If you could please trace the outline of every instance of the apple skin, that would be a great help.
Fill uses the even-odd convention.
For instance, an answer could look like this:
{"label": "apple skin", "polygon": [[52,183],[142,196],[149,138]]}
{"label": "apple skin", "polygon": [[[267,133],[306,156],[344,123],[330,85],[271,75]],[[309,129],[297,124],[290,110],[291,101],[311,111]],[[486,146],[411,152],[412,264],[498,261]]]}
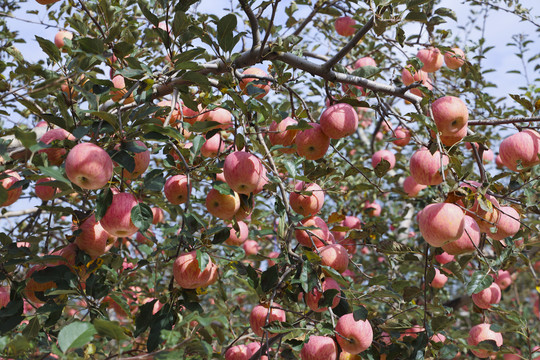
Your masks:
{"label": "apple skin", "polygon": [[253,354],[251,350],[245,345],[235,345],[227,350],[225,354],[225,360],[249,360]]}
{"label": "apple skin", "polygon": [[[479,324],[473,327],[470,331],[467,340],[468,345],[472,346],[476,346],[481,342],[487,340],[493,340],[499,348],[503,343],[503,338],[501,333],[494,332],[490,328],[491,324],[487,324]],[[487,358],[497,353],[489,350],[470,350],[473,354],[480,358]]]}
{"label": "apple skin", "polygon": [[173,265],[173,274],[175,280],[179,286],[185,289],[196,289],[196,288],[209,286],[217,280],[217,267],[210,259],[202,272],[199,267],[199,263],[196,256],[196,251],[190,251],[192,252],[183,253],[178,256]]}
{"label": "apple skin", "polygon": [[241,246],[247,239],[249,235],[249,229],[246,223],[242,221],[238,221],[237,225],[238,224],[239,229],[238,233],[232,226],[230,229],[230,233],[229,238],[224,242],[227,244],[233,246]]}
{"label": "apple skin", "polygon": [[[111,89],[110,93],[112,97],[110,98],[115,102],[119,102],[122,98],[129,91],[126,89],[125,78],[121,75],[116,75],[111,79],[114,89]],[[134,96],[132,92],[127,98],[123,100],[123,104],[129,104],[134,102]]]}
{"label": "apple skin", "polygon": [[1,175],[6,177],[0,181],[0,186],[7,190],[7,197],[5,201],[0,205],[0,207],[5,207],[10,205],[16,202],[20,197],[22,193],[22,187],[13,188],[14,184],[21,180],[20,175],[16,172],[12,170],[7,170],[3,172],[2,171]]}
{"label": "apple skin", "polygon": [[540,296],[536,301],[533,309],[534,313],[539,320],[540,318]]}
{"label": "apple skin", "polygon": [[401,147],[405,146],[409,143],[411,138],[411,134],[409,130],[403,127],[399,126],[394,131],[394,133],[396,140],[393,141],[394,144]]}
{"label": "apple skin", "polygon": [[225,220],[229,220],[233,218],[240,207],[240,200],[239,195],[235,192],[231,195],[221,194],[217,189],[211,189],[208,194],[206,200],[206,207],[209,213],[221,219]]}
{"label": "apple skin", "polygon": [[35,292],[43,292],[57,286],[55,282],[49,281],[44,283],[40,283],[30,277],[34,272],[43,270],[47,267],[44,265],[35,265],[28,269],[26,276],[27,281],[26,286],[24,292],[26,297],[29,301],[35,305],[41,304],[44,302],[36,296]]}
{"label": "apple skin", "polygon": [[244,194],[248,195],[256,190],[263,174],[263,166],[259,158],[254,155],[244,151],[237,151],[230,154],[226,157],[223,169],[224,176],[227,183],[232,190],[240,194]]}
{"label": "apple skin", "polygon": [[35,187],[35,192],[37,197],[41,199],[42,201],[46,201],[51,200],[54,196],[56,194],[61,192],[60,189],[54,186],[45,184],[44,185],[40,185],[40,184],[49,182],[54,181],[54,179],[50,177],[45,177],[47,178],[42,178],[37,180]]}
{"label": "apple skin", "polygon": [[331,139],[340,139],[355,133],[358,127],[358,115],[354,108],[350,105],[345,103],[338,103],[329,107],[321,114],[320,121],[320,125],[323,132]]}
{"label": "apple skin", "polygon": [[434,334],[430,339],[431,342],[436,343],[444,343],[446,340],[446,336],[442,335],[444,334],[436,333],[438,334]]}
{"label": "apple skin", "polygon": [[301,224],[305,227],[314,227],[318,229],[308,230],[311,234],[311,240],[307,230],[295,230],[295,235],[298,242],[302,245],[313,249],[313,243],[318,248],[325,246],[324,242],[328,243],[329,238],[330,234],[328,227],[325,221],[319,217],[315,216],[302,220]]}
{"label": "apple skin", "polygon": [[373,58],[369,57],[363,57],[359,59],[353,64],[353,68],[356,69],[361,68],[359,67],[370,66],[377,67],[377,63],[376,62]]}
{"label": "apple skin", "polygon": [[328,266],[341,273],[347,270],[349,262],[349,255],[347,249],[343,246],[339,244],[330,244],[319,248],[319,254],[321,258],[322,265]]}
{"label": "apple skin", "polygon": [[454,255],[452,255],[446,252],[441,253],[443,254],[435,255],[435,260],[442,265],[444,265],[451,262],[455,260],[455,259]]}
{"label": "apple skin", "polygon": [[206,113],[205,120],[218,122],[219,124],[214,127],[207,130],[208,131],[215,129],[219,129],[226,130],[232,127],[233,125],[232,119],[232,115],[229,110],[222,108],[216,108]]}
{"label": "apple skin", "polygon": [[[285,322],[286,320],[286,313],[280,306],[275,303],[273,303],[270,310],[268,307],[262,305],[258,305],[253,308],[250,314],[249,319],[250,325],[252,330],[257,336],[262,337],[265,331],[261,328],[265,326],[267,315],[268,317],[268,324],[274,321]],[[268,337],[273,337],[279,334],[268,333]],[[268,316],[269,311],[270,315]]]}
{"label": "apple skin", "polygon": [[472,295],[472,299],[476,306],[482,309],[487,309],[491,308],[491,305],[499,303],[501,298],[501,289],[496,283],[492,283],[489,287],[479,292]]}
{"label": "apple skin", "polygon": [[465,58],[466,60],[465,54],[460,48],[454,47],[449,51],[445,52],[444,56],[444,60],[447,67],[453,70],[455,70],[459,68],[465,63]]}
{"label": "apple skin", "polygon": [[[339,224],[339,226],[344,227],[351,229],[360,230],[361,228],[362,223],[361,223],[360,219],[354,216],[345,216],[345,220],[344,218]],[[347,234],[348,229],[347,231],[332,231],[332,235],[333,234],[336,241],[336,242],[341,243],[345,238]],[[341,244],[346,247],[349,252],[350,252],[346,245]],[[356,248],[356,241],[354,241],[354,245]]]}
{"label": "apple skin", "polygon": [[[252,356],[256,354],[259,350],[261,346],[260,342],[250,342],[252,343],[248,343],[247,346],[250,350],[252,354]],[[268,360],[268,358],[266,355],[262,355],[261,357],[260,355],[260,360]]]}
{"label": "apple skin", "polygon": [[131,219],[131,211],[133,207],[139,204],[139,202],[133,194],[129,193],[118,193],[113,195],[113,200],[102,219],[100,221],[102,227],[110,234],[117,237],[129,237],[135,234],[139,230],[133,223]]}
{"label": "apple skin", "polygon": [[68,154],[65,161],[65,168],[66,174],[69,180],[83,189],[94,190],[99,189],[105,186],[111,178],[113,173],[113,163],[107,152],[100,147],[92,143],[82,143],[75,146]]}
{"label": "apple skin", "polygon": [[0,309],[5,307],[10,301],[10,290],[9,286],[1,286],[0,289]]}
{"label": "apple skin", "polygon": [[443,288],[447,281],[448,280],[447,276],[446,276],[439,271],[439,269],[435,268],[435,275],[430,285],[431,285],[431,287],[439,289]]}
{"label": "apple skin", "polygon": [[326,153],[330,144],[330,139],[322,130],[321,126],[316,123],[311,123],[309,124],[312,128],[301,131],[297,134],[295,141],[297,154],[309,160],[317,160],[322,158]]}
{"label": "apple skin", "polygon": [[449,161],[448,157],[445,155],[441,156],[439,151],[437,151],[433,154],[426,148],[422,148],[414,153],[410,160],[410,166],[409,166],[411,175],[418,184],[425,185],[438,185],[442,183],[442,176],[440,172],[441,166],[441,161],[444,166],[448,165]]}
{"label": "apple skin", "polygon": [[338,292],[333,298],[331,307],[334,308],[339,304],[340,300],[340,296],[341,288],[337,282],[333,279],[328,277],[323,280],[322,285],[322,292],[315,288],[305,296],[305,300],[307,305],[312,311],[320,313],[328,310],[328,307],[319,307],[319,302],[322,298],[325,291],[332,289],[338,290]]}
{"label": "apple skin", "polygon": [[337,360],[337,346],[333,338],[326,336],[310,336],[308,342],[304,343],[300,353],[301,360]]}
{"label": "apple skin", "polygon": [[521,161],[523,169],[533,166],[540,163],[538,156],[540,153],[540,134],[533,130],[528,129],[512,135],[504,139],[501,143],[499,149],[499,155],[503,164],[512,171],[517,171],[518,160]]}
{"label": "apple skin", "polygon": [[464,230],[460,238],[456,240],[443,245],[442,248],[445,252],[451,255],[459,255],[474,252],[479,245],[480,241],[481,234],[480,229],[476,221],[471,217],[465,214],[464,221]]}
{"label": "apple skin", "polygon": [[77,236],[74,242],[80,250],[84,251],[94,259],[102,255],[107,251],[109,236],[109,234],[95,218],[95,214],[93,214],[85,220],[84,220],[77,230],[81,231]]}
{"label": "apple skin", "polygon": [[36,0],[36,2],[42,5],[47,5],[52,4],[60,0]]}
{"label": "apple skin", "polygon": [[153,219],[152,224],[155,225],[159,223],[163,223],[164,221],[164,213],[162,209],[158,207],[152,207]]}
{"label": "apple skin", "polygon": [[336,337],[338,343],[344,351],[353,354],[358,354],[366,350],[371,346],[373,339],[373,333],[371,325],[368,320],[362,321],[363,320],[355,321],[352,313],[349,313],[340,317],[335,327],[335,331],[339,334]]}
{"label": "apple skin", "polygon": [[435,72],[441,68],[443,64],[444,58],[439,49],[433,48],[423,49],[418,51],[417,56],[420,61],[424,64],[422,70],[428,73]]}
{"label": "apple skin", "polygon": [[[315,183],[306,184],[302,181],[295,184],[295,192],[291,192],[289,196],[289,203],[294,211],[304,216],[314,216],[321,210],[324,203],[325,192],[321,189],[319,185]],[[305,191],[306,192],[311,192],[311,195],[304,195],[300,193]]]}
{"label": "apple skin", "polygon": [[488,232],[487,235],[495,240],[502,240],[507,237],[514,236],[520,229],[520,214],[513,208],[509,206],[503,206],[499,208],[500,217],[498,221],[495,226],[497,230],[495,233]]}
{"label": "apple skin", "polygon": [[135,165],[133,172],[129,172],[127,169],[123,169],[122,172],[124,178],[130,180],[135,179],[141,176],[147,169],[149,165],[150,161],[150,152],[147,148],[145,144],[139,140],[135,140],[136,144],[141,147],[143,147],[148,150],[141,152],[135,153],[133,157]]}
{"label": "apple skin", "polygon": [[375,168],[383,159],[389,162],[390,166],[389,169],[393,169],[395,165],[396,161],[394,154],[391,151],[387,150],[380,150],[376,152],[372,155],[371,161],[372,167]]}
{"label": "apple skin", "polygon": [[209,158],[214,158],[218,156],[218,154],[222,153],[226,150],[226,145],[219,133],[217,133],[211,137],[212,138],[207,139],[201,148],[201,152],[202,156]]}
{"label": "apple skin", "polygon": [[417,214],[417,218],[418,224],[423,237],[427,243],[434,247],[440,247],[449,242],[454,241],[460,238],[464,231],[465,221],[465,215],[461,209],[456,205],[448,203],[435,203],[427,206]]}
{"label": "apple skin", "polygon": [[[402,81],[405,86],[409,86],[414,82],[421,82],[421,85],[426,87],[429,91],[433,89],[429,75],[425,71],[421,70],[414,70],[411,65],[407,65],[402,71],[401,76],[402,74]],[[423,97],[424,95],[420,89],[417,88],[413,88],[409,90],[414,94],[418,96]],[[409,72],[409,67],[411,69]]]}
{"label": "apple skin", "polygon": [[[41,142],[48,145],[57,140],[67,140],[75,141],[76,139],[72,134],[65,130],[60,128],[48,130],[40,139],[40,143]],[[38,153],[44,153],[47,155],[48,161],[51,165],[55,165],[58,166],[62,164],[64,160],[63,158],[67,151],[63,148],[56,148],[52,147],[50,148],[42,149],[38,150]]]}
{"label": "apple skin", "polygon": [[58,31],[54,38],[54,44],[55,44],[57,48],[61,49],[65,46],[65,42],[64,39],[66,38],[70,40],[72,40],[73,36],[73,33],[69,31],[63,30],[59,30],[61,31]]}
{"label": "apple skin", "polygon": [[364,210],[365,214],[371,217],[377,217],[381,215],[382,209],[380,205],[376,202],[372,202],[366,201],[364,205]]}
{"label": "apple skin", "polygon": [[356,33],[356,29],[354,26],[356,25],[356,21],[350,17],[348,16],[342,16],[335,20],[335,23],[334,23],[336,31],[339,35],[344,36],[351,36]]}
{"label": "apple skin", "polygon": [[416,197],[419,193],[419,192],[427,187],[427,186],[422,184],[418,184],[412,176],[409,176],[404,180],[403,185],[403,190],[407,193],[409,197]]}
{"label": "apple skin", "polygon": [[469,116],[468,110],[466,104],[458,98],[453,96],[444,96],[434,101],[431,106],[433,115],[433,119],[440,133],[444,136],[455,134],[467,125]]}
{"label": "apple skin", "polygon": [[170,203],[174,205],[179,205],[187,202],[190,195],[190,186],[188,186],[188,179],[186,175],[180,175],[175,175],[167,179],[164,186],[164,192],[165,196]]}
{"label": "apple skin", "polygon": [[[461,141],[467,134],[468,127],[466,126],[456,132],[451,134],[447,134],[445,135],[440,134],[440,139],[442,143],[446,146],[451,146]],[[431,130],[430,129],[430,134],[431,134],[434,139],[435,137],[435,133]]]}
{"label": "apple skin", "polygon": [[[256,99],[260,99],[266,96],[270,89],[270,82],[263,83],[259,84],[253,82],[261,82],[263,81],[255,78],[241,78],[243,79],[239,82],[239,86],[243,93],[241,94],[248,95],[247,88],[249,84],[264,91],[264,93],[257,94],[255,97]],[[245,70],[241,75],[256,75],[254,76],[264,77],[268,78],[269,76],[264,70],[254,67],[252,67]]]}
{"label": "apple skin", "polygon": [[290,117],[287,117],[278,123],[275,121],[272,122],[269,128],[268,138],[270,142],[273,146],[280,145],[286,146],[288,148],[283,148],[277,149],[281,152],[290,154],[296,152],[295,148],[290,146],[294,144],[299,130],[287,130],[287,127],[294,126],[298,124],[298,122]]}
{"label": "apple skin", "polygon": [[510,272],[506,270],[499,270],[496,276],[492,274],[492,276],[494,279],[496,284],[499,285],[500,289],[503,290],[507,289],[512,283],[512,280]]}
{"label": "apple skin", "polygon": [[261,250],[261,246],[259,244],[256,240],[246,240],[242,245],[243,248],[245,253],[247,256],[252,255],[256,255]]}

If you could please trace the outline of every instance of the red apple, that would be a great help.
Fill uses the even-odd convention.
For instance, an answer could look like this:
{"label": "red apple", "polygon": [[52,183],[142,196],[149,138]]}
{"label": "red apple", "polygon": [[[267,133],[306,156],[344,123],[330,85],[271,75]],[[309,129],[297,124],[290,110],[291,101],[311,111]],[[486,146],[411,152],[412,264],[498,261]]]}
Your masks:
{"label": "red apple", "polygon": [[211,137],[212,138],[207,139],[201,148],[201,152],[202,156],[209,158],[214,158],[225,151],[226,145],[219,133],[217,133]]}
{"label": "red apple", "polygon": [[232,226],[230,229],[230,233],[229,238],[224,242],[227,244],[233,246],[241,246],[247,239],[249,235],[249,229],[246,223],[242,221],[238,221],[238,225],[239,231],[237,232]]}
{"label": "red apple", "polygon": [[371,66],[375,67],[377,66],[376,62],[373,58],[369,57],[363,57],[359,59],[354,63],[353,68],[355,69],[366,66]]}
{"label": "red apple", "polygon": [[223,171],[226,181],[230,188],[238,193],[248,195],[257,189],[260,180],[263,173],[263,166],[259,158],[254,155],[244,151],[237,151],[228,155],[225,160]]}
{"label": "red apple", "polygon": [[[259,350],[261,346],[260,342],[250,342],[252,343],[248,343],[247,346],[251,351],[252,352],[252,356],[256,354]],[[265,355],[263,355],[257,359],[264,360],[268,360],[268,357]]]}
{"label": "red apple", "polygon": [[[54,141],[58,141],[67,140],[75,141],[76,139],[72,134],[65,130],[60,128],[48,130],[40,139],[40,142],[49,145]],[[66,150],[63,148],[59,148],[49,147],[51,148],[41,149],[37,153],[45,153],[47,156],[49,164],[58,166],[61,165],[64,160],[64,155],[66,154]]]}
{"label": "red apple", "polygon": [[205,287],[210,285],[217,280],[217,267],[210,259],[207,264],[204,270],[200,271],[198,259],[197,261],[196,251],[192,251],[187,253],[183,253],[178,256],[173,265],[173,270],[174,278],[180,287],[187,289],[195,289],[201,287]]}
{"label": "red apple", "polygon": [[287,130],[287,127],[297,125],[297,121],[289,117],[287,117],[277,124],[274,120],[271,124],[269,128],[268,137],[270,142],[273,146],[280,145],[287,147],[278,149],[283,153],[292,153],[297,152],[295,148],[290,146],[295,143],[296,136],[299,130]]}
{"label": "red apple", "polygon": [[387,150],[379,150],[373,154],[371,161],[372,167],[375,168],[383,159],[390,163],[389,169],[393,169],[395,165],[396,160],[394,155],[391,151]]}
{"label": "red apple", "polygon": [[[126,87],[124,76],[120,75],[116,75],[111,79],[114,89],[111,89],[110,93],[114,102],[118,102],[127,94],[128,90]],[[129,104],[134,102],[134,96],[132,92],[125,100],[124,98],[123,104]]]}
{"label": "red apple", "polygon": [[80,232],[75,239],[75,243],[79,249],[85,252],[94,259],[104,254],[108,249],[109,234],[95,218],[95,214],[93,214],[81,223],[78,229]]}
{"label": "red apple", "polygon": [[495,226],[497,230],[495,233],[487,232],[488,236],[495,240],[502,240],[507,237],[514,236],[519,230],[521,225],[520,222],[520,214],[513,208],[509,206],[503,206],[499,208],[500,217],[498,221]]}
{"label": "red apple", "polygon": [[[255,98],[260,99],[267,95],[270,89],[270,83],[271,82],[255,78],[251,78],[247,77],[243,77],[240,81],[239,86],[242,91],[242,93],[248,95],[250,91],[247,89],[250,85],[262,90],[264,92],[256,94]],[[264,77],[268,78],[269,76],[264,70],[254,67],[252,67],[245,70],[242,74],[243,76],[250,75],[254,75],[260,77]]]}
{"label": "red apple", "polygon": [[295,141],[298,155],[299,155],[309,160],[317,160],[322,158],[326,153],[330,144],[330,139],[322,130],[321,126],[316,123],[309,123],[312,128],[303,130],[297,134]]}
{"label": "red apple", "polygon": [[[466,126],[454,133],[448,134],[443,135],[443,134],[438,135],[440,136],[441,143],[445,145],[446,146],[451,146],[461,141],[467,134],[468,127]],[[434,139],[436,137],[434,132],[430,129],[430,133]]]}
{"label": "red apple", "polygon": [[444,60],[447,67],[454,70],[460,68],[465,62],[465,55],[463,51],[459,48],[455,47],[449,51],[445,52],[444,56]]}
{"label": "red apple", "polygon": [[504,164],[502,161],[502,159],[500,155],[497,155],[495,159],[496,165],[498,169],[503,169],[505,165]]}
{"label": "red apple", "polygon": [[[286,320],[286,315],[284,310],[280,306],[275,303],[272,303],[270,310],[267,305],[258,305],[253,308],[250,314],[249,320],[252,331],[259,337],[263,336],[265,330],[262,329],[267,323],[266,321],[268,316],[268,323],[274,322],[274,321],[285,322]],[[269,333],[268,336],[273,337],[278,334]],[[268,315],[269,311],[271,313]]]}
{"label": "red apple", "polygon": [[256,240],[246,240],[242,245],[246,255],[256,255],[261,250],[261,246],[259,244]]}
{"label": "red apple", "polygon": [[449,242],[459,239],[464,232],[465,220],[465,216],[462,210],[456,205],[448,203],[435,203],[427,206],[417,214],[417,219],[420,230],[426,242],[435,247],[440,247]]}
{"label": "red apple", "polygon": [[447,243],[442,246],[442,249],[449,254],[454,255],[459,255],[474,252],[479,245],[480,239],[481,234],[480,229],[477,223],[471,216],[465,215],[464,220],[464,230],[461,236],[457,240]]}
{"label": "red apple", "polygon": [[310,336],[309,339],[303,346],[300,353],[300,360],[337,360],[337,346],[333,338],[326,336]]}
{"label": "red apple", "polygon": [[356,29],[354,26],[356,25],[356,21],[350,17],[348,16],[342,16],[335,20],[335,27],[336,31],[339,35],[346,36],[351,36],[356,33]]}
{"label": "red apple", "polygon": [[165,196],[170,203],[174,205],[179,205],[187,202],[190,195],[190,186],[188,186],[188,179],[186,175],[175,175],[167,179],[164,186],[164,192]]}
{"label": "red apple", "polygon": [[229,110],[222,108],[218,107],[206,113],[206,119],[204,120],[210,121],[214,121],[220,124],[212,128],[208,129],[208,131],[215,129],[219,129],[226,130],[232,127],[233,125],[232,119],[232,115]]}
{"label": "red apple", "polygon": [[368,216],[373,217],[377,217],[381,215],[382,209],[380,205],[376,202],[372,202],[366,201],[364,205],[364,211]]}
{"label": "red apple", "polygon": [[418,184],[412,176],[409,176],[404,180],[403,185],[403,190],[407,193],[409,197],[416,197],[419,193],[419,192],[427,187],[427,186],[422,184]]}
{"label": "red apple", "polygon": [[107,152],[97,145],[90,143],[82,143],[75,146],[67,155],[65,163],[65,168],[66,174],[69,180],[83,189],[95,190],[104,187],[112,177],[113,169],[113,163]]}
{"label": "red apple", "polygon": [[411,138],[411,134],[409,130],[406,128],[399,126],[394,131],[394,135],[396,139],[396,140],[393,141],[394,144],[401,147],[405,146],[409,143]]}
{"label": "red apple", "polygon": [[113,195],[113,200],[102,219],[100,221],[102,227],[111,235],[119,237],[129,237],[136,233],[139,229],[134,225],[131,219],[131,211],[133,207],[139,204],[139,202],[133,194],[129,193],[117,193]]}
{"label": "red apple", "polygon": [[436,343],[444,343],[446,340],[446,336],[442,335],[444,334],[436,333],[438,334],[434,334],[430,339],[431,342]]}
{"label": "red apple", "polygon": [[153,219],[152,224],[156,225],[156,224],[164,222],[164,213],[162,209],[158,207],[152,207]]}
{"label": "red apple", "polygon": [[479,308],[484,309],[488,309],[494,304],[499,304],[501,297],[501,289],[496,283],[492,283],[489,287],[479,292],[472,295],[472,300]]}
{"label": "red apple", "polygon": [[455,134],[467,125],[469,116],[468,110],[466,104],[458,98],[453,96],[445,96],[435,100],[432,104],[433,119],[439,131],[442,135],[450,135]]}
{"label": "red apple", "polygon": [[[289,198],[289,203],[294,211],[304,216],[314,216],[320,211],[324,203],[325,192],[315,183],[306,184],[302,181],[295,184],[295,192],[291,192]],[[312,194],[301,194],[304,192]]]}
{"label": "red apple", "polygon": [[10,301],[10,290],[9,286],[0,286],[0,309],[5,307]]}
{"label": "red apple", "polygon": [[51,281],[46,282],[42,283],[38,282],[31,277],[34,272],[43,270],[47,267],[44,265],[36,265],[31,267],[26,274],[26,280],[27,278],[26,286],[24,292],[27,299],[35,305],[43,303],[43,301],[37,297],[36,292],[45,292],[48,290],[57,286],[55,282]]}
{"label": "red apple", "polygon": [[512,135],[504,139],[501,143],[499,149],[499,154],[504,165],[508,168],[514,171],[518,171],[517,167],[519,160],[524,169],[540,163],[539,154],[540,156],[540,134],[533,130],[528,129]]}
{"label": "red apple", "polygon": [[328,266],[332,268],[342,274],[347,269],[349,262],[349,256],[347,251],[345,247],[339,244],[330,244],[319,248],[319,253],[321,260],[322,265]]}
{"label": "red apple", "polygon": [[324,292],[331,289],[338,290],[338,293],[333,297],[331,307],[334,308],[339,304],[340,300],[340,296],[341,288],[337,282],[333,279],[328,277],[323,280],[322,285],[322,292],[315,288],[305,296],[305,300],[307,305],[312,311],[317,312],[322,312],[326,311],[329,307],[319,307],[319,301],[322,299]]}
{"label": "red apple", "polygon": [[[132,172],[129,172],[125,167],[122,171],[123,177],[130,180],[135,179],[142,175],[147,169],[149,165],[150,161],[150,153],[149,149],[144,151],[140,152],[134,154],[133,158],[135,166]],[[135,140],[136,144],[140,147],[147,149],[146,145],[140,140]]]}
{"label": "red apple", "polygon": [[449,263],[453,261],[454,261],[454,255],[450,255],[449,253],[445,252],[441,253],[443,254],[435,255],[435,257],[434,257],[436,261],[442,265]]}
{"label": "red apple", "polygon": [[336,325],[335,330],[337,334],[336,338],[338,343],[344,351],[354,354],[358,354],[366,350],[371,346],[373,338],[373,333],[371,325],[368,320],[362,321],[364,320],[355,321],[353,313],[349,313],[340,317]]}
{"label": "red apple", "polygon": [[249,360],[253,354],[251,350],[245,345],[235,345],[227,350],[225,354],[225,360]]}
{"label": "red apple", "polygon": [[439,271],[439,269],[435,268],[435,275],[431,283],[430,282],[431,287],[441,289],[439,288],[443,288],[446,283],[448,279],[447,276],[446,276]]}
{"label": "red apple", "polygon": [[[468,339],[467,340],[468,345],[473,346],[477,346],[481,341],[491,340],[495,342],[498,347],[502,346],[503,340],[501,333],[495,332],[490,329],[490,324],[483,323],[485,324],[479,324],[475,326],[470,330]],[[471,350],[473,354],[480,358],[487,358],[497,353],[492,351],[491,350],[481,350]]]}
{"label": "red apple", "polygon": [[433,154],[426,148],[422,148],[414,153],[410,160],[410,169],[411,175],[418,184],[427,185],[437,185],[442,183],[441,166],[447,166],[449,162],[447,155],[440,155],[439,151],[437,151]]}
{"label": "red apple", "polygon": [[442,67],[443,61],[444,60],[443,56],[438,49],[434,48],[430,48],[426,49],[418,50],[417,56],[420,61],[424,64],[421,70],[426,71],[424,72],[430,73],[434,72],[438,70]]}
{"label": "red apple", "polygon": [[0,205],[0,207],[5,207],[10,205],[14,203],[18,200],[22,193],[22,187],[13,187],[17,182],[21,180],[20,175],[16,172],[12,170],[6,170],[0,174],[0,178],[5,177],[0,180],[0,184],[7,192],[7,197],[5,201]]}
{"label": "red apple", "polygon": [[330,233],[326,222],[319,217],[311,217],[306,219],[302,220],[301,224],[305,227],[314,227],[317,229],[305,230],[301,230],[299,229],[295,230],[296,239],[301,245],[312,248],[314,243],[318,249],[328,243]]}
{"label": "red apple", "polygon": [[331,139],[339,139],[354,134],[358,127],[358,115],[354,108],[350,105],[345,103],[338,103],[329,107],[321,114],[320,121],[320,125],[323,132]]}
{"label": "red apple", "polygon": [[[407,65],[402,71],[402,81],[405,86],[408,86],[415,82],[421,82],[421,85],[426,87],[428,90],[432,90],[433,87],[429,78],[429,76],[425,71],[419,70],[414,70],[411,65]],[[414,94],[418,96],[423,96],[423,93],[418,88],[414,88],[409,91]]]}
{"label": "red apple", "polygon": [[221,194],[217,189],[211,189],[206,198],[206,207],[209,213],[219,218],[226,220],[232,219],[240,207],[240,200],[239,195],[235,192],[229,195],[225,194]]}
{"label": "red apple", "polygon": [[73,38],[73,33],[69,31],[63,30],[59,30],[61,31],[58,31],[54,38],[54,42],[57,48],[62,49],[65,45],[65,41],[64,39],[72,40]]}
{"label": "red apple", "polygon": [[47,178],[42,178],[37,180],[36,184],[35,189],[36,196],[42,200],[42,201],[46,201],[51,200],[54,196],[56,194],[61,192],[61,190],[53,185],[49,185],[48,183],[54,181],[54,179],[49,177],[45,177]]}
{"label": "red apple", "polygon": [[507,288],[512,284],[512,280],[510,272],[506,270],[499,270],[496,276],[492,274],[492,277],[495,279],[495,283],[499,286],[501,290],[505,290]]}

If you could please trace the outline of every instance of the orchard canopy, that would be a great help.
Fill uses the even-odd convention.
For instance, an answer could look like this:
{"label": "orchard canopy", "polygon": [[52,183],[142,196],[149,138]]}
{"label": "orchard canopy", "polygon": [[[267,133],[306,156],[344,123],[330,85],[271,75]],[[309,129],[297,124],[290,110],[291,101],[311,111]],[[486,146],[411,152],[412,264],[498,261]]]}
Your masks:
{"label": "orchard canopy", "polygon": [[540,359],[540,40],[538,0],[201,0],[110,0],[1,1],[0,8],[0,252],[0,357],[4,359],[288,359],[317,360],[354,359]]}

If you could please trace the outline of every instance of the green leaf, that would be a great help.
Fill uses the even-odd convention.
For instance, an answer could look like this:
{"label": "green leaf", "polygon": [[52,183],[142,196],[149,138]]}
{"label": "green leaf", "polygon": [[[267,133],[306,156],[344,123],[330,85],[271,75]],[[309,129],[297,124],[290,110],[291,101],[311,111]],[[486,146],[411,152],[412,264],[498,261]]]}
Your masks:
{"label": "green leaf", "polygon": [[14,128],[15,132],[15,136],[22,144],[25,148],[29,148],[37,143],[36,137],[36,133],[32,131],[25,131],[19,128],[20,127],[16,127]]}
{"label": "green leaf", "polygon": [[473,294],[478,293],[483,290],[489,287],[493,283],[494,279],[487,273],[481,271],[477,271],[472,275],[471,279],[467,285],[467,293],[470,297]]}
{"label": "green leaf", "polygon": [[42,38],[38,36],[35,36],[35,37],[39,44],[42,50],[55,62],[60,61],[61,57],[60,51],[59,50],[54,43],[49,40]]}
{"label": "green leaf", "polygon": [[123,327],[118,324],[118,322],[110,321],[102,319],[95,319],[93,323],[95,329],[100,335],[108,337],[114,339],[118,340],[122,340],[126,338],[126,336],[124,332]]}
{"label": "green leaf", "polygon": [[233,37],[233,32],[237,26],[237,17],[233,14],[228,14],[220,19],[217,24],[217,39],[220,46],[224,51],[231,51],[235,45]]}
{"label": "green leaf", "polygon": [[277,265],[273,265],[262,273],[261,278],[261,288],[263,292],[267,292],[275,288],[279,280],[278,267]]}
{"label": "green leaf", "polygon": [[448,17],[454,20],[455,21],[457,21],[457,17],[455,12],[451,9],[443,7],[442,7],[435,10],[435,13],[442,16]]}
{"label": "green leaf", "polygon": [[64,177],[62,170],[56,166],[51,166],[47,167],[39,166],[38,168],[42,174],[48,177],[52,177],[54,179],[62,182],[71,185],[71,183],[68,179]]}
{"label": "green leaf", "polygon": [[140,1],[138,3],[142,13],[153,25],[157,27],[159,23],[159,21],[158,17],[151,13],[144,2]]}
{"label": "green leaf", "polygon": [[105,50],[104,44],[102,40],[98,38],[92,38],[87,37],[83,38],[79,38],[78,42],[82,50],[88,53],[97,54],[102,54]]}
{"label": "green leaf", "polygon": [[160,191],[164,188],[165,180],[162,169],[154,169],[146,174],[144,180],[144,186],[145,190],[152,191]]}
{"label": "green leaf", "polygon": [[212,241],[213,244],[217,244],[222,243],[226,240],[227,240],[230,235],[230,228],[228,227],[225,227],[221,228],[217,233],[216,232]]}
{"label": "green leaf", "polygon": [[95,217],[96,221],[100,221],[102,219],[111,203],[112,203],[113,196],[112,191],[108,188],[106,188],[97,196],[96,203]]}
{"label": "green leaf", "polygon": [[122,150],[118,151],[116,151],[111,157],[112,160],[120,165],[129,172],[133,172],[135,168],[135,160],[133,156],[126,151]]}
{"label": "green leaf", "polygon": [[363,306],[359,306],[353,313],[353,317],[355,321],[365,321],[367,318],[368,313],[367,309]]}
{"label": "green leaf", "polygon": [[146,231],[152,223],[153,218],[153,214],[151,208],[147,205],[143,203],[139,203],[131,209],[131,219],[134,225],[139,228],[139,231],[142,232]]}
{"label": "green leaf", "polygon": [[390,163],[385,159],[381,159],[381,160],[374,169],[375,173],[379,178],[385,175],[390,169]]}
{"label": "green leaf", "polygon": [[96,330],[91,323],[87,322],[76,321],[62,328],[58,336],[58,344],[61,350],[65,353],[71,348],[80,348],[92,341],[94,334],[96,334]]}
{"label": "green leaf", "polygon": [[202,272],[203,271],[207,268],[206,267],[211,260],[209,255],[208,254],[208,253],[197,250],[196,253],[196,258],[198,262],[199,268]]}
{"label": "green leaf", "polygon": [[155,299],[139,307],[139,313],[135,320],[136,329],[134,333],[134,337],[137,337],[145,331],[149,326],[152,318],[154,305],[158,299]]}
{"label": "green leaf", "polygon": [[417,21],[421,22],[426,23],[428,19],[426,14],[423,12],[415,11],[411,11],[406,15],[405,20],[413,21]]}

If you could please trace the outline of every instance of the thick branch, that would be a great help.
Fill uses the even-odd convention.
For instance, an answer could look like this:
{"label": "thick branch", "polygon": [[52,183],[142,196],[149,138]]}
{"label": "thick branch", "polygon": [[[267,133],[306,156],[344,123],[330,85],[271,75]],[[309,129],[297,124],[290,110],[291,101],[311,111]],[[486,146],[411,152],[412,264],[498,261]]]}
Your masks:
{"label": "thick branch", "polygon": [[495,125],[512,124],[526,122],[536,122],[540,121],[540,116],[535,116],[537,117],[525,117],[517,118],[495,119],[490,119],[472,120],[468,121],[468,125],[476,126],[477,125]]}
{"label": "thick branch", "polygon": [[246,2],[246,0],[239,0],[241,6],[243,10],[246,14],[249,20],[250,25],[252,33],[253,44],[252,45],[252,50],[253,52],[255,48],[260,46],[260,36],[258,28],[259,26],[257,19],[255,15],[252,10]]}

